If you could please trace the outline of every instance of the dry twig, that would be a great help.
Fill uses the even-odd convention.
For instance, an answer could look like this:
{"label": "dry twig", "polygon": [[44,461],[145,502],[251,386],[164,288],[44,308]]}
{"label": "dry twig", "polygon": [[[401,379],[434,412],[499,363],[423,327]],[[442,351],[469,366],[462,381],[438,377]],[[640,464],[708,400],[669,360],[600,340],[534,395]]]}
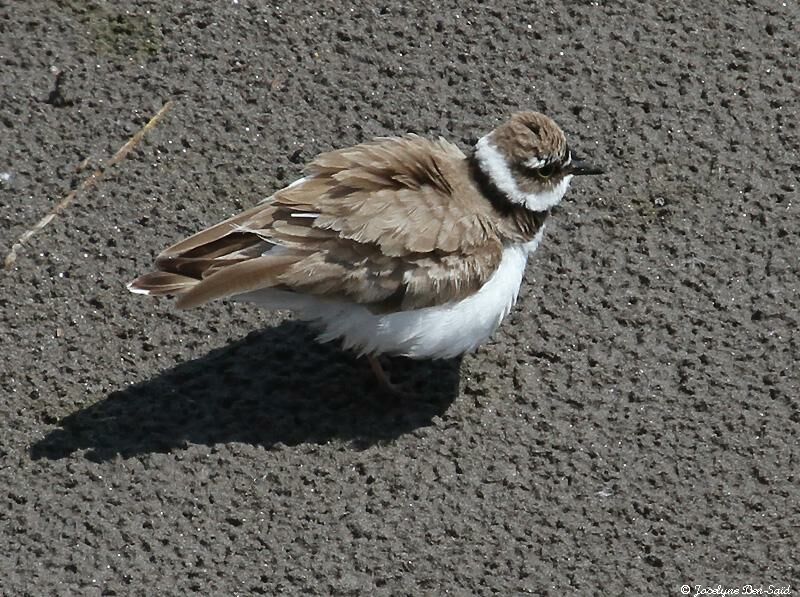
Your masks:
{"label": "dry twig", "polygon": [[155,126],[174,105],[174,101],[170,100],[138,131],[117,151],[105,165],[97,169],[76,188],[71,191],[45,216],[29,229],[24,232],[13,245],[10,251],[5,258],[4,264],[5,270],[10,270],[15,264],[18,252],[31,237],[49,224],[53,219],[70,205],[80,193],[84,192],[95,186],[103,177],[106,170],[120,162],[139,144],[147,132]]}

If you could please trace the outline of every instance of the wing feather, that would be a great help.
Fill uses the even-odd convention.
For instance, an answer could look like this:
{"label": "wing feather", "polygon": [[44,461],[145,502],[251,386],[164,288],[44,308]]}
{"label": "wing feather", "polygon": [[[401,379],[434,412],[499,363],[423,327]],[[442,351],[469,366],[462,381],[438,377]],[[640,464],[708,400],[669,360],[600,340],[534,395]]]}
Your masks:
{"label": "wing feather", "polygon": [[169,247],[156,260],[157,271],[132,282],[133,291],[179,295],[178,306],[188,308],[219,297],[241,294],[268,287],[358,302],[376,310],[421,308],[464,298],[482,286],[496,269],[502,257],[502,243],[491,223],[490,208],[470,181],[464,153],[444,140],[430,141],[412,134],[403,137],[382,139],[345,149],[321,154],[307,167],[307,178],[276,193],[269,200]]}
{"label": "wing feather", "polygon": [[241,294],[276,285],[276,281],[281,272],[295,260],[294,256],[285,255],[277,257],[262,256],[217,269],[199,281],[188,290],[180,295],[176,304],[180,308],[192,308],[216,298]]}

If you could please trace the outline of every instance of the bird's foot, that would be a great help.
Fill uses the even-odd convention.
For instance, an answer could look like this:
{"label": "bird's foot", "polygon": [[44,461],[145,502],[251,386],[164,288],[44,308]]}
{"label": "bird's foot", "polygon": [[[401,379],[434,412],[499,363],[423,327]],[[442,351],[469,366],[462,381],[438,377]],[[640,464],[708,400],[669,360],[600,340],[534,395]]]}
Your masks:
{"label": "bird's foot", "polygon": [[392,383],[377,357],[373,355],[366,355],[372,370],[381,388],[386,394],[392,398],[397,399],[407,398],[407,396],[403,390],[397,385]]}

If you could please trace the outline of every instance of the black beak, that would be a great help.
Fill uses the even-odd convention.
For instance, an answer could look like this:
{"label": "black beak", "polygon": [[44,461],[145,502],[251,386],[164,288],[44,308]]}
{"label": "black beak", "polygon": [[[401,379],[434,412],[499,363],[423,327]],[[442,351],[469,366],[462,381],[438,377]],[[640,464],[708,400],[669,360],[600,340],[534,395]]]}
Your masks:
{"label": "black beak", "polygon": [[601,168],[597,167],[589,163],[584,158],[574,158],[568,168],[571,175],[596,175],[603,174],[606,172]]}

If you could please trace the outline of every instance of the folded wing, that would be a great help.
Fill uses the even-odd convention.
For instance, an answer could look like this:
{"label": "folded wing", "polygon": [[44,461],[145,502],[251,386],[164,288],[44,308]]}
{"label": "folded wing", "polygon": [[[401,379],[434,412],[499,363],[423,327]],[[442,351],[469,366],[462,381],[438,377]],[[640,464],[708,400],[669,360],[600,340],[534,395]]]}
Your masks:
{"label": "folded wing", "polygon": [[417,309],[464,298],[482,286],[501,262],[502,244],[485,216],[476,208],[475,189],[469,182],[463,152],[443,139],[432,141],[413,135],[385,139],[319,155],[307,168],[307,176],[258,205],[168,248],[156,260],[157,271],[143,275],[128,286],[132,291],[155,295],[177,295],[179,307],[192,307],[220,297],[237,295],[267,288],[342,299],[366,305],[376,311]]}

